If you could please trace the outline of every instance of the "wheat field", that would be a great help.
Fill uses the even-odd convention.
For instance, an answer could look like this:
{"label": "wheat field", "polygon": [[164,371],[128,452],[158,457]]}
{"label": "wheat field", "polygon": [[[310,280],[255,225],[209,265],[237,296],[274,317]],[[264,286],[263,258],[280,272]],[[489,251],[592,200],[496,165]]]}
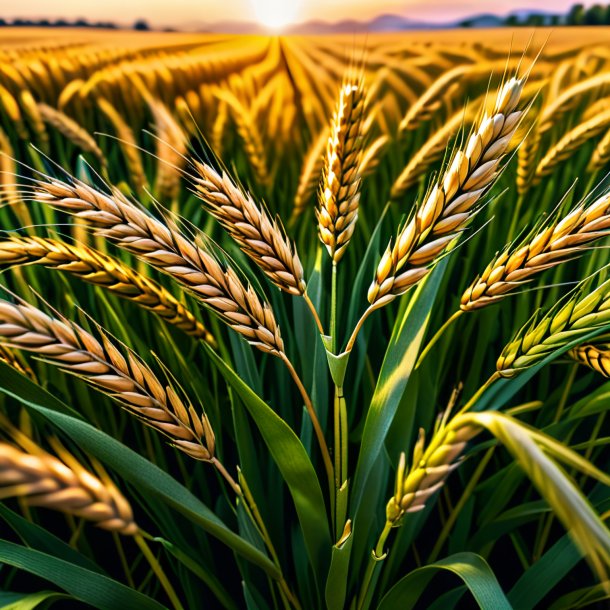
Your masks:
{"label": "wheat field", "polygon": [[383,610],[411,608],[561,609],[606,607],[610,598],[610,427],[610,281],[607,270],[610,221],[610,29],[584,28],[425,31],[393,34],[276,37],[3,27],[0,50],[0,603],[7,608],[175,608]]}

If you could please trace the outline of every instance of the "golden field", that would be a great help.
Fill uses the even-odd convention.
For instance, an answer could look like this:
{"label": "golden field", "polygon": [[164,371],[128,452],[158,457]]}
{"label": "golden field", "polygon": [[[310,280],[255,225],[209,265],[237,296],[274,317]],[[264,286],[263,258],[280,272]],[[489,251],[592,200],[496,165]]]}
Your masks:
{"label": "golden field", "polygon": [[610,429],[610,281],[608,277],[610,211],[610,27],[545,29],[450,30],[361,35],[263,36],[29,28],[0,28],[0,591],[0,607],[276,610],[403,610],[407,608],[509,610],[603,608],[610,598]]}

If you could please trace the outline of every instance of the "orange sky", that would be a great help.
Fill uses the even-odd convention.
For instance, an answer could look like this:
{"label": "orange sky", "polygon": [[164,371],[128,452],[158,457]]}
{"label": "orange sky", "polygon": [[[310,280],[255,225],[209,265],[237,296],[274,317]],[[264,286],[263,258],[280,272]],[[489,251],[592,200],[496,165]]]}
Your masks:
{"label": "orange sky", "polygon": [[291,6],[291,21],[300,21],[313,19],[336,20],[347,18],[366,19],[379,14],[391,12],[413,18],[434,21],[444,21],[483,12],[505,13],[515,9],[532,8],[551,11],[564,11],[577,0],[465,0],[461,1],[443,0],[130,0],[105,0],[94,2],[84,2],[80,0],[24,0],[13,2],[3,1],[0,10],[0,17],[24,17],[73,18],[82,17],[92,20],[111,20],[121,23],[129,23],[138,18],[145,18],[154,25],[169,25],[182,26],[186,24],[224,21],[228,20],[251,21],[257,19],[256,4],[259,9],[259,14],[269,8],[269,3],[278,2],[283,6]]}

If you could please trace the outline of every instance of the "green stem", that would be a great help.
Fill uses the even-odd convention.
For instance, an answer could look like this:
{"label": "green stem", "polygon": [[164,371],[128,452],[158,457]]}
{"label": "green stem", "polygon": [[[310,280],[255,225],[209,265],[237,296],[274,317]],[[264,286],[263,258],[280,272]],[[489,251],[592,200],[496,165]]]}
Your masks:
{"label": "green stem", "polygon": [[373,307],[369,306],[365,311],[357,323],[347,344],[345,351],[350,352],[353,348],[358,335],[364,323],[370,314],[374,311]]}
{"label": "green stem", "polygon": [[134,536],[135,543],[136,542],[157,578],[162,587],[165,591],[171,603],[175,610],[185,610],[155,555],[151,551],[141,532]]}
{"label": "green stem", "polygon": [[332,352],[336,355],[337,349],[337,331],[336,327],[337,315],[337,263],[333,260],[332,267],[331,294],[330,333],[332,344]]}
{"label": "green stem", "polygon": [[313,404],[301,380],[289,359],[283,352],[279,356],[283,360],[300,392],[311,420],[321,451],[330,489],[332,495],[334,488],[334,480],[333,465],[323,432]]}
{"label": "green stem", "polygon": [[304,292],[303,297],[313,316],[318,329],[321,335],[325,334],[323,326],[316,309],[308,294]]}
{"label": "green stem", "polygon": [[365,610],[369,607],[374,590],[374,585],[372,585],[372,580],[379,563],[384,560],[387,554],[384,550],[385,543],[393,526],[390,521],[386,521],[384,528],[378,539],[374,550],[372,550],[359,594],[357,599],[356,610]]}
{"label": "green stem", "polygon": [[519,195],[517,201],[512,217],[511,223],[508,234],[507,238],[507,242],[510,242],[513,238],[513,236],[516,231],[517,227],[517,223],[521,216],[520,213],[523,203],[524,199],[524,195]]}
{"label": "green stem", "polygon": [[419,367],[432,348],[451,325],[457,319],[464,313],[463,310],[459,309],[451,315],[451,317],[445,321],[429,342],[421,353],[419,357],[415,366],[416,370]]}
{"label": "green stem", "polygon": [[494,372],[488,379],[477,391],[465,405],[460,410],[458,414],[461,414],[471,409],[481,397],[488,388],[497,380],[501,377],[498,372]]}
{"label": "green stem", "polygon": [[336,541],[341,536],[345,523],[347,512],[348,488],[348,423],[346,403],[341,386],[335,386],[334,412],[335,448],[335,516],[334,523],[335,527]]}

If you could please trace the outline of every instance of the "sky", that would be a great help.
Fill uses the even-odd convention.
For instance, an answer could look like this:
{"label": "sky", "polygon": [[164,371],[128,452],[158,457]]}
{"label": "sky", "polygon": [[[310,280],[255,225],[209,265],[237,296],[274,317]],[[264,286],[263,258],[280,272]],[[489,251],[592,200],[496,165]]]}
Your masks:
{"label": "sky", "polygon": [[517,9],[537,9],[563,13],[578,0],[379,0],[107,0],[86,3],[81,0],[22,0],[15,2],[0,0],[0,17],[51,18],[85,18],[89,20],[110,20],[123,24],[131,23],[138,18],[144,18],[156,26],[182,26],[189,23],[211,23],[228,20],[253,21],[281,24],[317,19],[332,21],[348,18],[365,19],[384,13],[394,13],[415,19],[441,22],[484,12],[491,12],[501,15]]}

